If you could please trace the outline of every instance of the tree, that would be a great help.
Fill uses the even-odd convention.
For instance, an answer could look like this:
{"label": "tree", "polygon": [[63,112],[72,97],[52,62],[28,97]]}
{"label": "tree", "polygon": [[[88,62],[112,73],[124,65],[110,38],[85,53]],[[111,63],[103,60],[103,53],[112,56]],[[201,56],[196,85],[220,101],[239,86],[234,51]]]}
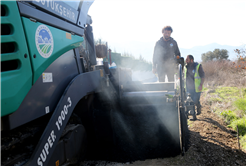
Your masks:
{"label": "tree", "polygon": [[210,52],[204,53],[202,55],[202,60],[203,62],[212,61],[214,58],[215,57],[213,52],[209,51]]}
{"label": "tree", "polygon": [[220,60],[224,60],[228,59],[229,55],[228,56],[228,51],[225,49],[220,49],[222,50],[218,49],[215,49],[213,52],[209,51],[207,53],[203,53],[201,56],[203,62],[212,61]]}
{"label": "tree", "polygon": [[234,50],[237,55],[236,55],[239,61],[240,60],[244,60],[242,59],[246,60],[246,46],[245,44],[242,48],[238,49],[236,49]]}
{"label": "tree", "polygon": [[216,60],[219,60],[228,59],[229,55],[228,56],[228,51],[225,49],[220,49],[222,50],[218,49],[215,49],[213,52]]}

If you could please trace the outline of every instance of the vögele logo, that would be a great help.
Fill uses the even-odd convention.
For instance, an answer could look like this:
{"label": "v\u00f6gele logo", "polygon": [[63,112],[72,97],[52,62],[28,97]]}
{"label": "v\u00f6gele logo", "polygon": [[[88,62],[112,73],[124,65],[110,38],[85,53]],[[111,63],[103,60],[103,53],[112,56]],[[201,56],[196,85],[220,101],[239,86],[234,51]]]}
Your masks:
{"label": "v\u00f6gele logo", "polygon": [[51,32],[48,27],[44,25],[40,25],[37,29],[36,31],[35,38],[36,46],[39,53],[42,57],[46,58],[50,57],[53,51],[53,37]]}

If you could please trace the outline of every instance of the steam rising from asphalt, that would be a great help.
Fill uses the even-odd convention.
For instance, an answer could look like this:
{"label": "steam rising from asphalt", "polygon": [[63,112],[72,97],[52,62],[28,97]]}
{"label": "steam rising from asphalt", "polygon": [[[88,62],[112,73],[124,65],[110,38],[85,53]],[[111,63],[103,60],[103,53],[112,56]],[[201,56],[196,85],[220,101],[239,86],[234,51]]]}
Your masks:
{"label": "steam rising from asphalt", "polygon": [[[176,102],[170,103],[166,103],[164,96],[160,96],[163,100],[156,102],[156,97],[149,97],[147,92],[143,92],[141,97],[134,99],[134,98],[120,106],[115,96],[111,93],[113,89],[107,91],[106,95],[111,101],[114,107],[111,113],[111,122],[115,136],[116,144],[118,146],[124,151],[132,156],[137,157],[132,159],[142,159],[162,157],[166,154],[171,153],[173,149],[179,148],[179,130],[178,111],[178,107],[176,106]],[[138,107],[127,107],[134,104],[138,104]],[[150,106],[141,106],[141,103],[146,105]],[[170,93],[174,94],[174,92],[170,92]],[[139,99],[142,101],[139,103]],[[143,76],[145,74],[140,74]]]}
{"label": "steam rising from asphalt", "polygon": [[157,79],[156,75],[151,72],[153,71],[132,71],[132,81],[136,81],[149,82],[157,82],[158,79]]}

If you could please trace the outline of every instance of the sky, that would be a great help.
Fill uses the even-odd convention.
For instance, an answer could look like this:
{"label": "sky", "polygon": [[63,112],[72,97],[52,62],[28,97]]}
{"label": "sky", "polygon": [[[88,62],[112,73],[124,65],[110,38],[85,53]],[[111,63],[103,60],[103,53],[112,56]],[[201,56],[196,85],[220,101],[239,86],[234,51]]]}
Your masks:
{"label": "sky", "polygon": [[[232,0],[192,0],[188,1],[184,0],[120,0],[95,0],[90,8],[88,13],[92,18],[93,22],[92,24],[95,38],[108,42],[109,46],[117,51],[120,44],[124,45],[128,42],[145,42],[150,43],[154,46],[155,42],[160,39],[162,35],[161,31],[164,26],[169,25],[173,28],[173,32],[171,35],[177,42],[179,47],[189,49],[195,46],[201,46],[213,43],[217,43],[222,45],[239,46],[246,44],[246,1]],[[134,45],[124,48],[126,52],[130,52],[134,49]]]}

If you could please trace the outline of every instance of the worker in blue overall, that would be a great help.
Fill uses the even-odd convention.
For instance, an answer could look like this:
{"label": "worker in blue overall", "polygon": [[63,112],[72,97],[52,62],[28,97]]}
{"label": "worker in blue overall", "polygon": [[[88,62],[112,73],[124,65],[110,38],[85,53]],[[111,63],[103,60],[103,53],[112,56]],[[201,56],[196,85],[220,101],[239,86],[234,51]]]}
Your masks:
{"label": "worker in blue overall", "polygon": [[201,64],[196,62],[194,62],[194,58],[192,55],[188,55],[186,59],[186,65],[184,68],[184,75],[186,92],[189,93],[190,93],[192,99],[197,107],[197,114],[198,116],[201,112],[200,96],[202,91],[203,91],[203,86],[205,78],[205,74]]}

